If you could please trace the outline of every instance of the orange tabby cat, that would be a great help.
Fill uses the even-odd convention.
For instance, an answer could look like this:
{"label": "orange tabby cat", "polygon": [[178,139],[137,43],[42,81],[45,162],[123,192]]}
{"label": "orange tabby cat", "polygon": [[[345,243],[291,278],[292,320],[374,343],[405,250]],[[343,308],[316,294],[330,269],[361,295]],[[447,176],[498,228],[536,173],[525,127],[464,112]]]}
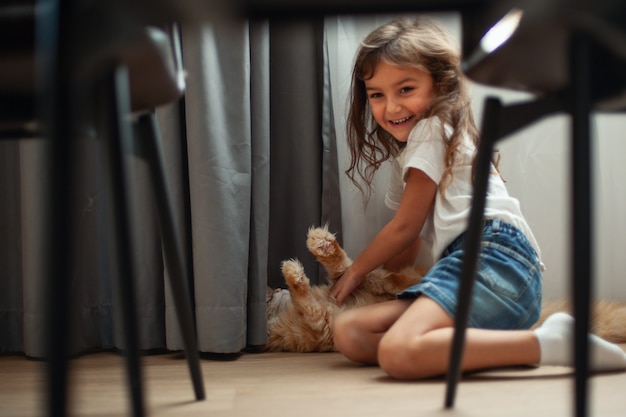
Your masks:
{"label": "orange tabby cat", "polygon": [[[418,282],[426,271],[419,268],[407,268],[397,274],[382,269],[378,269],[368,274],[365,280],[344,302],[341,308],[329,296],[330,288],[352,262],[331,233],[325,228],[311,228],[308,233],[307,248],[326,269],[329,281],[326,285],[311,286],[301,263],[294,259],[282,262],[282,273],[290,289],[268,290],[267,299],[268,329],[268,342],[265,348],[270,351],[315,352],[331,351],[335,350],[332,338],[332,327],[335,317],[340,311],[392,299],[402,290]],[[591,326],[594,333],[607,340],[616,343],[626,343],[626,303],[601,300],[593,304]],[[569,310],[568,303],[563,300],[544,303],[540,319],[535,326],[540,325],[546,317],[555,312]]]}
{"label": "orange tabby cat", "polygon": [[282,262],[282,273],[290,290],[268,290],[267,308],[268,316],[268,341],[266,348],[270,351],[317,352],[335,350],[332,338],[332,327],[335,317],[340,311],[392,299],[402,290],[418,282],[423,275],[415,268],[407,268],[399,274],[380,269],[370,272],[363,283],[345,299],[343,306],[339,307],[329,296],[329,291],[332,285],[343,273],[352,261],[336,241],[335,236],[325,228],[311,228],[308,233],[307,248],[326,269],[329,283],[324,285],[311,286],[301,263],[294,259]]}

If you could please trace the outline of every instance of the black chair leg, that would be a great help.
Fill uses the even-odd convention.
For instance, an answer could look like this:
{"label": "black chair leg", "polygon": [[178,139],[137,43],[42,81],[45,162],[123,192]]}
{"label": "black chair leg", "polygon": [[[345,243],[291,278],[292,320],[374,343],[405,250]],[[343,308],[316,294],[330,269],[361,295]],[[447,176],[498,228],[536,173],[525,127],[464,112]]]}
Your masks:
{"label": "black chair leg", "polygon": [[[47,252],[44,269],[46,271],[45,284],[46,337],[46,349],[48,412],[50,417],[65,417],[67,413],[69,350],[69,331],[71,323],[69,312],[72,243],[73,243],[69,200],[72,169],[68,161],[72,159],[72,138],[68,135],[71,129],[66,121],[62,121],[53,134],[50,159],[50,186],[47,199],[50,203],[44,234],[45,247]],[[65,109],[58,108],[60,119],[64,119]]]}
{"label": "black chair leg", "polygon": [[128,176],[125,169],[124,158],[125,151],[131,148],[133,136],[131,125],[126,118],[130,113],[128,75],[126,68],[114,66],[106,75],[98,95],[103,107],[99,113],[105,119],[101,121],[101,130],[105,135],[104,142],[108,152],[109,172],[111,179],[113,217],[115,236],[117,267],[117,288],[121,309],[121,323],[123,332],[128,381],[131,397],[132,414],[136,417],[144,416],[144,408],[138,337],[138,321],[136,309],[136,294],[134,282],[133,248],[128,206]]}
{"label": "black chair leg", "polygon": [[484,216],[492,156],[495,148],[495,143],[518,130],[548,115],[561,112],[566,109],[566,100],[562,94],[554,94],[534,100],[511,104],[504,106],[499,99],[492,97],[486,98],[482,123],[481,136],[478,146],[474,170],[474,191],[464,246],[464,254],[458,298],[458,306],[455,321],[455,328],[450,357],[450,362],[447,378],[447,387],[445,401],[445,408],[453,408],[456,392],[456,388],[461,377],[462,359],[469,313],[471,306],[471,299],[477,262],[481,251],[481,238],[484,221]]}
{"label": "black chair leg", "polygon": [[183,338],[184,348],[195,394],[197,400],[205,400],[205,391],[201,371],[195,329],[195,322],[192,309],[192,302],[189,287],[189,276],[183,253],[181,236],[174,222],[174,210],[172,206],[171,193],[165,175],[165,167],[162,153],[161,140],[154,112],[139,116],[138,128],[142,140],[146,142],[146,151],[151,173],[153,186],[158,209],[163,242],[165,260],[168,266],[170,275],[169,283],[174,300],[179,326]]}
{"label": "black chair leg", "polygon": [[73,233],[70,201],[73,172],[74,142],[70,106],[66,89],[59,85],[59,93],[55,104],[54,126],[50,134],[50,146],[46,169],[50,174],[50,186],[46,196],[50,209],[45,214],[44,246],[47,252],[44,267],[45,275],[45,309],[47,313],[46,322],[46,346],[48,409],[49,415],[55,417],[64,417],[67,413],[68,371],[69,361],[69,338],[71,323],[69,311],[71,272],[71,258],[73,242]]}
{"label": "black chair leg", "polygon": [[460,379],[462,370],[462,359],[471,303],[476,267],[481,248],[481,239],[484,222],[484,211],[494,145],[498,138],[498,127],[502,106],[500,100],[493,98],[488,98],[485,103],[481,138],[479,143],[474,170],[475,184],[469,221],[464,244],[464,254],[460,285],[458,295],[458,304],[455,321],[455,328],[447,377],[447,387],[445,401],[445,408],[453,408],[456,392],[456,388]]}
{"label": "black chair leg", "polygon": [[592,213],[591,196],[592,192],[590,130],[591,103],[590,90],[590,50],[589,39],[574,34],[571,49],[572,96],[571,100],[572,132],[572,157],[571,162],[573,215],[572,216],[572,285],[574,305],[575,327],[574,355],[575,359],[575,393],[574,398],[575,416],[582,417],[588,415],[588,395],[589,353],[588,338],[590,314],[591,286],[593,269],[592,254],[592,229],[591,225]]}
{"label": "black chair leg", "polygon": [[45,229],[43,233],[44,247],[46,251],[43,268],[44,274],[44,302],[47,315],[45,341],[47,412],[51,417],[65,417],[67,413],[69,352],[69,338],[71,323],[69,311],[73,233],[70,198],[73,178],[73,164],[75,145],[73,111],[72,107],[73,83],[70,53],[71,6],[66,2],[57,2],[50,7],[42,8],[36,20],[36,28],[39,35],[36,45],[37,61],[37,75],[43,86],[38,95],[38,103],[44,123],[44,136],[49,137],[45,171],[49,173],[50,185],[47,189],[46,199],[50,209],[45,211]]}

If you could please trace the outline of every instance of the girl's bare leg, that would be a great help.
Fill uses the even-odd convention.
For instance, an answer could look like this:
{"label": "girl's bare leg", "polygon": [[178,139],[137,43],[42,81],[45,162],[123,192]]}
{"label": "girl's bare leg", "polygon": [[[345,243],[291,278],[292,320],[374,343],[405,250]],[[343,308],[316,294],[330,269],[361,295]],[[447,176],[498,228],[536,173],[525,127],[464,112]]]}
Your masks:
{"label": "girl's bare leg", "polygon": [[[378,359],[379,364],[390,376],[400,379],[424,378],[443,374],[447,372],[454,330],[452,320],[438,304],[426,297],[419,297],[389,329],[379,342]],[[462,371],[469,371],[506,366],[539,364],[544,365],[573,366],[573,351],[574,319],[566,314],[558,313],[549,317],[540,328],[533,330],[501,330],[467,329],[466,342],[462,364]],[[626,370],[626,353],[618,346],[589,333],[590,353],[590,370],[596,372]]]}
{"label": "girl's bare leg", "polygon": [[[345,312],[338,316],[334,328],[335,346],[349,359],[360,362],[378,364],[391,376],[398,379],[418,379],[441,375],[447,373],[454,329],[453,319],[433,300],[423,296],[415,300],[395,300]],[[573,366],[573,318],[562,313],[557,313],[546,320],[542,326],[535,330],[503,330],[467,329],[465,347],[461,370],[469,371],[507,366],[540,364],[544,365]],[[589,366],[592,371],[609,371],[626,370],[626,355],[620,347],[590,334],[589,339],[591,351]]]}
{"label": "girl's bare leg", "polygon": [[335,346],[342,354],[353,361],[373,364],[377,363],[378,346],[381,338],[385,333],[411,305],[411,300],[393,300],[359,308],[345,311],[337,316],[333,325],[333,338]]}
{"label": "girl's bare leg", "polygon": [[[334,342],[338,350],[353,361],[380,365],[390,376],[401,379],[423,378],[446,373],[448,366],[454,322],[451,318],[437,303],[426,297],[421,297],[416,300],[396,300],[347,311],[340,314],[334,324]],[[538,363],[540,354],[538,342],[532,331],[499,331],[468,329],[466,337],[466,346],[462,370],[472,370],[500,366]]]}
{"label": "girl's bare leg", "polygon": [[[380,365],[390,376],[400,379],[411,379],[426,378],[447,373],[454,329],[453,319],[434,301],[426,297],[419,297],[398,319],[379,342],[378,361]],[[516,365],[537,364],[540,360],[540,348],[536,335],[531,331],[502,331],[475,329],[470,328],[466,334],[466,342],[462,364],[462,370],[466,371]]]}

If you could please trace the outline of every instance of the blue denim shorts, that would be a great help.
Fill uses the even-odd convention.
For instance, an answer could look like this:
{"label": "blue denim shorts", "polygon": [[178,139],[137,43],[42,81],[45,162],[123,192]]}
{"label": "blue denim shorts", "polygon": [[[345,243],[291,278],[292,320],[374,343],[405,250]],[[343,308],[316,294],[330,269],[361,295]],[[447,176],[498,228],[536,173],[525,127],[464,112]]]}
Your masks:
{"label": "blue denim shorts", "polygon": [[[483,231],[480,256],[477,265],[476,276],[469,318],[469,327],[489,329],[527,329],[537,321],[541,310],[542,288],[541,264],[534,249],[523,233],[513,226],[496,219],[486,221]],[[462,265],[464,234],[459,237],[447,248],[442,257],[428,272],[419,283],[398,294],[398,299],[412,299],[424,295],[438,303],[453,319],[456,315],[458,291]]]}

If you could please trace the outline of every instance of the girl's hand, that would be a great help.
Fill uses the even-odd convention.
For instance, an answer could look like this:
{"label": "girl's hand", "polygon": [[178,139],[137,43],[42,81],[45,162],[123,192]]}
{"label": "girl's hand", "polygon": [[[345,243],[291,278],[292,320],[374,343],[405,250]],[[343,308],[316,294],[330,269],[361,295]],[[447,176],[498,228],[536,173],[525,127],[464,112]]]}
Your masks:
{"label": "girl's hand", "polygon": [[349,267],[339,279],[335,283],[330,292],[330,296],[336,301],[337,305],[342,306],[345,299],[351,293],[363,282],[365,277],[352,272],[352,269]]}

